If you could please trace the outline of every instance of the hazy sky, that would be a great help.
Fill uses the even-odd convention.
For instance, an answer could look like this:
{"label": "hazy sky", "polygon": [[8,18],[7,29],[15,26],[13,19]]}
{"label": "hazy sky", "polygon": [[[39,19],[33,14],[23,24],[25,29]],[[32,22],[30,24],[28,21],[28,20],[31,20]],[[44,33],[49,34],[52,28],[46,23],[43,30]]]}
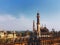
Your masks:
{"label": "hazy sky", "polygon": [[42,24],[45,25],[46,23],[46,27],[51,30],[53,28],[56,30],[60,30],[60,0],[0,0],[0,30],[4,29],[5,30],[28,30],[26,29],[32,30],[32,23],[34,19],[36,22],[36,14],[39,10],[40,16],[40,21],[42,26]]}

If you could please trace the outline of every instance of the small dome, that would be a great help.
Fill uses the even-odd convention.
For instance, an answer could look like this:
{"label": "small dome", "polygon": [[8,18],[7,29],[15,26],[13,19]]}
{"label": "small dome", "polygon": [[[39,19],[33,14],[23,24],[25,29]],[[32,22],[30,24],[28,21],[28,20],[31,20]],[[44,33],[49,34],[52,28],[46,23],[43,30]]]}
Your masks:
{"label": "small dome", "polygon": [[39,13],[36,14],[39,15]]}

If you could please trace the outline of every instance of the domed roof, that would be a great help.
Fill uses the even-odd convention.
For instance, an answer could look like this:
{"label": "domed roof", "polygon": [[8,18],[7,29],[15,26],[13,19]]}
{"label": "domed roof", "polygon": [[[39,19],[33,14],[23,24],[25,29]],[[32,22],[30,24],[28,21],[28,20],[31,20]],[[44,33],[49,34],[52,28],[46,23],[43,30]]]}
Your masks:
{"label": "domed roof", "polygon": [[49,34],[49,30],[45,27],[43,28],[41,28],[41,33],[47,34],[48,32]]}
{"label": "domed roof", "polygon": [[39,15],[39,13],[36,14]]}

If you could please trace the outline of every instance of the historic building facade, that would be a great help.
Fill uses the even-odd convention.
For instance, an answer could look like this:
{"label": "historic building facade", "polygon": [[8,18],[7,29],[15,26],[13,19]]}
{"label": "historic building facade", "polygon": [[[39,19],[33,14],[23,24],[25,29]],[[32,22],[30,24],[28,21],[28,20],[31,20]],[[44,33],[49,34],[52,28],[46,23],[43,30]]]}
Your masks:
{"label": "historic building facade", "polygon": [[[19,44],[22,45],[60,45],[60,37],[56,37],[56,35],[54,38],[53,32],[49,32],[49,31],[45,25],[45,27],[41,27],[40,22],[40,18],[39,20],[40,17],[38,12],[37,14],[37,31],[35,28],[35,21],[33,19],[33,30],[30,34],[26,33],[28,34],[24,37],[21,37],[21,38],[18,44],[21,43]],[[58,39],[57,40],[57,38],[58,38]],[[22,42],[20,42],[20,41],[21,41]]]}

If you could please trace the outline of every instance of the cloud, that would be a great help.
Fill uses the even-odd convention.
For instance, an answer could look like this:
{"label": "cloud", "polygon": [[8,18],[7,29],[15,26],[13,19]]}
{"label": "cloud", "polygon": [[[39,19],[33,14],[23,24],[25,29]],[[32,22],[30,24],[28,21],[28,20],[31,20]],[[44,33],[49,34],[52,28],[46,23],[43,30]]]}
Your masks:
{"label": "cloud", "polygon": [[10,15],[6,14],[7,15],[2,16],[4,15],[0,15],[0,30],[4,29],[5,30],[28,30],[26,29],[31,30],[32,30],[32,19],[31,18],[27,18],[23,15],[22,15],[18,18],[14,17]]}

